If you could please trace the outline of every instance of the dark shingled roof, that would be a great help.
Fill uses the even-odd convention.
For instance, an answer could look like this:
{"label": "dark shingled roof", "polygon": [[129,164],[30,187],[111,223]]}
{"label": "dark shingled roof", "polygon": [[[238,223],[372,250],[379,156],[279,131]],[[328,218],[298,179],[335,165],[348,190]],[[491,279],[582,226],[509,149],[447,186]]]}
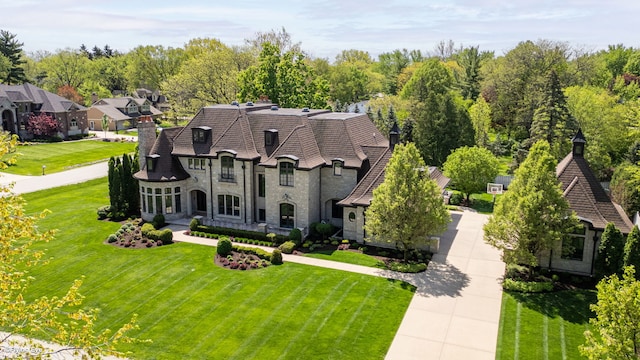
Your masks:
{"label": "dark shingled roof", "polygon": [[633,225],[620,206],[612,201],[601,185],[598,180],[589,167],[587,162],[581,155],[574,155],[572,152],[557,164],[556,174],[560,182],[564,197],[568,200],[570,206],[580,218],[589,222],[597,229],[604,229],[609,222],[614,223],[617,228],[623,233],[628,234],[631,230]]}
{"label": "dark shingled roof", "polygon": [[172,143],[175,137],[182,129],[181,127],[162,129],[149,154],[150,155],[159,155],[154,171],[148,172],[146,167],[133,175],[136,179],[154,182],[174,181],[183,180],[191,176],[182,168],[179,161],[173,159],[172,153]]}
{"label": "dark shingled roof", "polygon": [[[381,153],[377,161],[373,164],[368,172],[345,199],[341,200],[338,204],[344,206],[369,206],[373,197],[373,190],[379,186],[384,180],[386,166],[390,159],[392,154],[392,150],[388,148],[384,148],[384,152]],[[438,186],[443,190],[449,184],[450,179],[443,174],[437,167],[431,166],[426,169],[429,173],[430,178],[435,181]]]}
{"label": "dark shingled roof", "polygon": [[[347,113],[336,113],[320,109],[296,109],[278,108],[271,104],[260,104],[251,105],[218,105],[202,108],[191,121],[174,139],[173,155],[217,157],[219,152],[233,150],[238,160],[257,160],[261,166],[276,166],[278,158],[286,157],[297,158],[297,168],[302,169],[310,169],[325,165],[330,166],[333,159],[340,158],[344,160],[344,166],[360,169],[369,158],[362,148],[368,146],[388,147],[388,141],[377,129],[365,114]],[[192,139],[192,129],[204,126],[211,128],[210,140],[203,144],[193,144]],[[277,132],[278,143],[268,153],[264,141],[265,131]]]}
{"label": "dark shingled roof", "polygon": [[0,97],[6,97],[13,102],[29,102],[42,105],[39,111],[49,113],[60,113],[67,112],[73,109],[82,110],[86,110],[86,107],[82,106],[56,94],[46,91],[28,83],[26,83],[19,85],[10,85],[0,84]]}

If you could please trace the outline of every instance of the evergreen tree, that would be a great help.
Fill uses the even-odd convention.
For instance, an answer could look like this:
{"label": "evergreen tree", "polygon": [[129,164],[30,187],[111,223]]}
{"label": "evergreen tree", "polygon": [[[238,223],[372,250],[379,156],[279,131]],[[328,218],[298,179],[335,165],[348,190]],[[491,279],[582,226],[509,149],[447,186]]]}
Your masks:
{"label": "evergreen tree", "polygon": [[446,230],[450,217],[441,197],[441,190],[433,180],[420,169],[424,168],[425,164],[413,143],[397,145],[385,170],[385,178],[382,184],[374,190],[371,204],[366,211],[366,218],[365,229],[373,241],[385,242],[393,245],[403,252],[405,261],[410,250],[427,241],[429,236],[436,235]]}
{"label": "evergreen tree", "polygon": [[577,218],[564,197],[555,172],[557,162],[550,152],[550,145],[545,141],[540,141],[531,148],[529,154],[516,171],[514,179],[503,196],[497,200],[494,212],[484,227],[484,237],[485,241],[503,252],[503,258],[506,263],[527,265],[531,269],[538,265],[538,257],[547,251],[578,223]]}
{"label": "evergreen tree", "polygon": [[598,249],[598,254],[595,263],[595,271],[597,276],[602,277],[614,274],[620,274],[622,270],[624,262],[625,242],[623,234],[620,231],[613,223],[608,223],[602,235]]}
{"label": "evergreen tree", "polygon": [[540,140],[546,140],[551,146],[552,152],[557,159],[564,157],[571,150],[571,145],[570,141],[571,137],[577,130],[577,123],[568,110],[566,99],[560,84],[557,73],[552,70],[549,74],[542,93],[543,99],[539,107],[535,110],[530,132],[531,134],[528,144],[532,144]]}
{"label": "evergreen tree", "polygon": [[401,141],[404,143],[413,142],[413,133],[414,123],[413,119],[409,118],[407,118],[403,123],[401,129]]}
{"label": "evergreen tree", "polygon": [[[624,266],[634,266],[635,268],[640,270],[640,231],[638,226],[634,226],[632,230],[629,234],[624,248]],[[640,279],[640,274],[636,272],[636,279]]]}
{"label": "evergreen tree", "polygon": [[122,207],[122,211],[126,214],[131,214],[131,206],[130,202],[132,198],[137,197],[135,194],[137,192],[137,188],[133,188],[133,181],[131,169],[131,157],[125,153],[122,157],[122,166],[120,171],[121,181]]}
{"label": "evergreen tree", "polygon": [[386,119],[386,123],[390,125],[390,127],[394,125],[392,124],[398,123],[398,120],[396,114],[394,110],[393,105],[390,105],[388,111]]}
{"label": "evergreen tree", "polygon": [[23,58],[23,53],[22,48],[23,44],[16,39],[16,35],[4,30],[0,30],[0,53],[11,61],[11,66],[8,73],[4,79],[0,79],[0,83],[11,84],[21,84],[27,81],[23,66],[26,62]]}

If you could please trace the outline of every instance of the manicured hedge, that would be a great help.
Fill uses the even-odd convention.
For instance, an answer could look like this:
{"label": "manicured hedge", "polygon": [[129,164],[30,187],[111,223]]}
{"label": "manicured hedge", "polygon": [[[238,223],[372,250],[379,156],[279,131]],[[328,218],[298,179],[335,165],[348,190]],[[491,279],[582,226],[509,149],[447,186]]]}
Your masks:
{"label": "manicured hedge", "polygon": [[161,240],[164,245],[173,243],[173,234],[171,230],[172,229],[156,230],[155,227],[150,223],[146,223],[141,226],[141,231],[144,236],[150,239],[157,240]]}
{"label": "manicured hedge", "polygon": [[511,291],[514,291],[526,293],[532,293],[549,292],[553,290],[554,286],[552,282],[544,281],[546,282],[534,282],[520,281],[507,278],[503,282],[503,289]]}
{"label": "manicured hedge", "polygon": [[286,241],[278,247],[283,253],[288,254],[292,254],[294,250],[296,247],[296,243],[292,241]]}
{"label": "manicured hedge", "polygon": [[[256,240],[265,241],[269,241],[267,234],[260,232],[234,229],[214,226],[200,225],[195,226],[195,229],[190,230],[201,232],[221,235],[232,236],[238,238],[246,238]],[[276,235],[275,242],[278,243],[282,243],[286,241],[288,237],[281,235]],[[196,224],[191,224],[191,226]]]}
{"label": "manicured hedge", "polygon": [[272,254],[267,251],[264,250],[259,248],[247,247],[246,247],[234,245],[232,247],[233,251],[240,252],[247,254],[251,254],[255,255],[264,260],[266,260],[271,261],[272,255]]}

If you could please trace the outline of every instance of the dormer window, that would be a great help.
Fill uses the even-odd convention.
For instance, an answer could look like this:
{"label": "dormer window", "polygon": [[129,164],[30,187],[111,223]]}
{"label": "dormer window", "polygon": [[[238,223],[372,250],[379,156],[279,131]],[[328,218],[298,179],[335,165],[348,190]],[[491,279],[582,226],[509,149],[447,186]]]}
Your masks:
{"label": "dormer window", "polygon": [[209,135],[211,131],[211,128],[206,126],[198,126],[200,127],[193,128],[192,131],[192,140],[194,144],[199,143],[206,143],[208,139]]}
{"label": "dormer window", "polygon": [[134,113],[138,112],[138,106],[134,104],[130,104],[129,106],[128,104],[127,111],[129,113]]}
{"label": "dormer window", "polygon": [[278,140],[278,130],[274,129],[270,129],[265,131],[265,147],[269,147],[277,144]]}
{"label": "dormer window", "polygon": [[333,162],[333,175],[336,176],[341,176],[344,163],[344,160],[340,159],[334,159]]}
{"label": "dormer window", "polygon": [[151,172],[155,171],[155,170],[157,166],[157,162],[160,157],[160,155],[156,154],[151,154],[153,155],[148,155],[146,158],[146,166],[148,173],[149,171]]}
{"label": "dormer window", "polygon": [[150,107],[149,104],[145,104],[141,106],[141,111],[144,112],[148,112],[150,111]]}

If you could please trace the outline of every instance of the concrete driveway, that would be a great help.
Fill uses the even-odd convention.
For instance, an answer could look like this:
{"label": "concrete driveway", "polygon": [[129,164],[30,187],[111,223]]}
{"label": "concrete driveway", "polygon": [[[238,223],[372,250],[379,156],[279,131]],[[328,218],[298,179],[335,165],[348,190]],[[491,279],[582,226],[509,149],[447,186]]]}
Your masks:
{"label": "concrete driveway", "polygon": [[387,360],[434,359],[495,359],[496,346],[501,306],[502,291],[500,281],[504,273],[504,264],[501,260],[499,252],[483,242],[483,227],[489,216],[468,211],[464,212],[452,212],[452,221],[447,232],[441,237],[440,252],[435,255],[426,271],[412,281],[418,289],[408,308],[400,327],[386,356]]}

